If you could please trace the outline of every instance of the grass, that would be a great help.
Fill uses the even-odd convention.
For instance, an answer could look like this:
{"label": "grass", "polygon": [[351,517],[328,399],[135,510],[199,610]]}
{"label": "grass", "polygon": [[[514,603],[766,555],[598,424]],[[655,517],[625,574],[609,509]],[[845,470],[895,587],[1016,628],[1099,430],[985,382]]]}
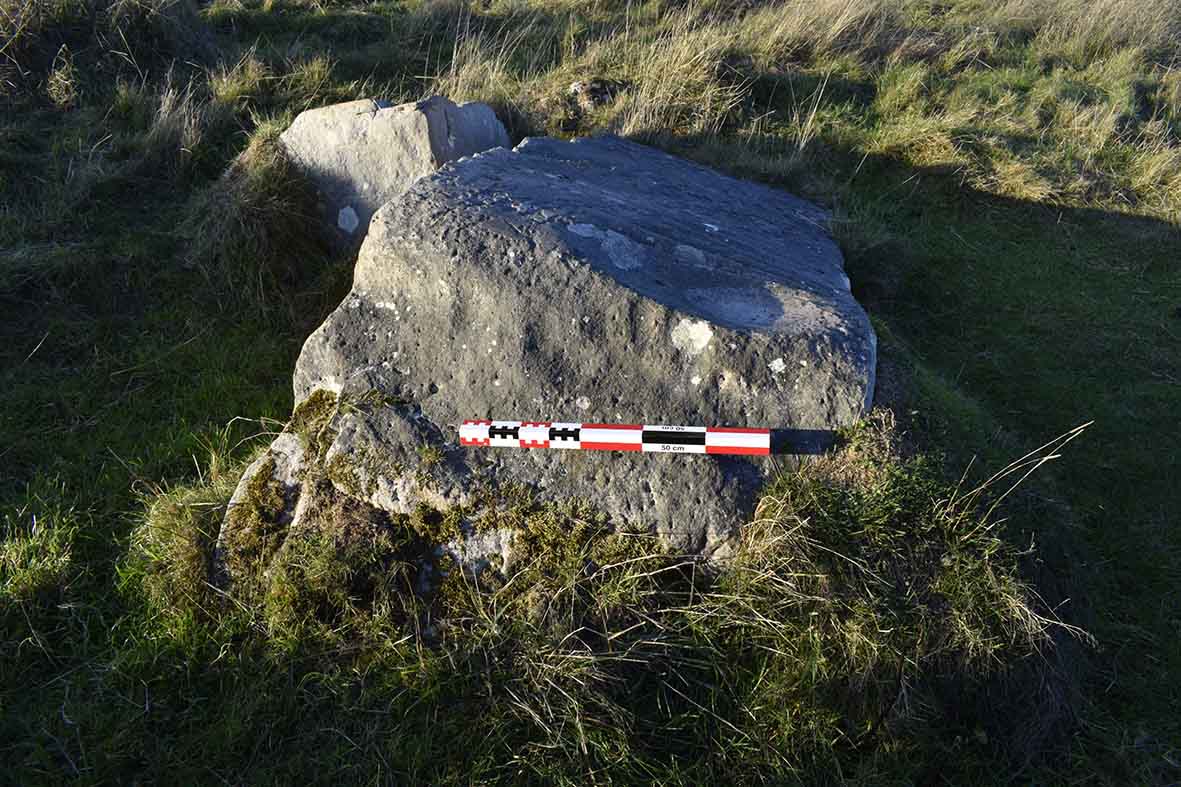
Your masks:
{"label": "grass", "polygon": [[[303,493],[315,496],[300,526],[268,546],[226,544],[236,577],[229,602],[205,584],[210,539],[224,512],[223,476],[155,498],[122,576],[126,588],[147,587],[151,614],[170,639],[187,626],[204,627],[216,642],[228,632],[263,632],[256,658],[273,666],[294,661],[331,674],[358,670],[383,684],[360,702],[394,702],[375,718],[339,719],[348,737],[372,739],[374,762],[425,781],[506,779],[574,781],[608,768],[620,779],[715,781],[727,773],[744,781],[833,768],[904,777],[922,750],[929,757],[954,738],[927,739],[930,717],[955,698],[957,731],[1019,757],[1067,719],[1055,640],[1079,634],[1059,622],[1017,575],[1017,553],[992,533],[980,492],[960,496],[929,460],[898,458],[890,418],[885,412],[854,434],[847,449],[781,480],[769,490],[726,571],[712,576],[690,559],[667,553],[646,534],[615,532],[586,508],[537,504],[526,495],[458,516],[514,533],[513,564],[470,573],[439,552],[430,512],[394,518],[363,510],[325,483]],[[424,712],[448,731],[428,742],[410,731]],[[1037,711],[1019,731],[1008,729],[999,710]],[[267,519],[272,490],[260,489],[247,517]],[[1027,686],[1017,707],[1002,687]],[[425,581],[432,589],[423,596],[410,591]],[[464,714],[439,713],[460,705]]]}
{"label": "grass", "polygon": [[[1181,550],[1175,528],[1181,201],[1181,15],[1168,0],[856,1],[761,3],[560,2],[376,3],[221,0],[211,3],[0,0],[0,385],[0,753],[17,781],[394,780],[408,782],[911,782],[1176,783]],[[364,528],[372,516],[323,489],[318,528],[275,547],[257,594],[224,595],[204,582],[221,513],[242,467],[290,414],[290,372],[301,341],[343,295],[350,271],[309,233],[307,192],[273,144],[274,133],[305,107],[374,95],[405,100],[432,90],[490,101],[515,134],[619,132],[830,205],[856,293],[870,309],[883,344],[879,402],[890,410],[856,431],[846,449],[771,484],[728,572],[709,577],[645,540],[614,533],[591,513],[510,501],[494,517],[521,539],[528,561],[475,577],[453,567],[429,598],[406,592],[424,558],[444,577],[432,540],[449,527],[435,512]],[[1091,419],[1051,469],[986,517],[1003,486],[966,498],[988,471]],[[611,102],[586,110],[567,100],[569,83],[594,76],[626,85]]]}

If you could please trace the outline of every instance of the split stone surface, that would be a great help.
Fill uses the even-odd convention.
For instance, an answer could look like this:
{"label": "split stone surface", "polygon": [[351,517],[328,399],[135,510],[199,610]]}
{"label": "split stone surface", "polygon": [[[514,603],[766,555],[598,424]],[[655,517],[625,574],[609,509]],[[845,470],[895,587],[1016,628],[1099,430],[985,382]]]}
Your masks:
{"label": "split stone surface", "polygon": [[492,148],[510,146],[508,134],[489,106],[481,103],[456,104],[439,95],[422,101],[393,106],[385,102],[367,99],[303,111],[279,138],[294,162],[311,178],[319,193],[325,223],[331,225],[336,246],[355,250],[363,238],[372,216],[381,206],[405,192],[414,181],[446,163]]}
{"label": "split stone surface", "polygon": [[[549,499],[586,499],[617,522],[658,532],[675,548],[720,557],[736,527],[748,518],[770,465],[766,458],[459,448],[456,429],[464,418],[750,426],[829,430],[852,423],[868,409],[873,393],[877,343],[869,320],[850,292],[839,249],[828,234],[826,212],[789,194],[727,176],[641,145],[609,137],[569,142],[540,138],[462,159],[422,178],[375,214],[360,252],[351,293],[305,344],[294,373],[296,403],[321,387],[346,398],[376,391],[414,403],[346,411],[333,422],[332,461],[355,467],[366,502],[386,511],[408,512],[421,501],[443,507],[466,501],[475,483],[524,483]],[[418,448],[427,444],[444,447],[444,457],[423,485]]]}

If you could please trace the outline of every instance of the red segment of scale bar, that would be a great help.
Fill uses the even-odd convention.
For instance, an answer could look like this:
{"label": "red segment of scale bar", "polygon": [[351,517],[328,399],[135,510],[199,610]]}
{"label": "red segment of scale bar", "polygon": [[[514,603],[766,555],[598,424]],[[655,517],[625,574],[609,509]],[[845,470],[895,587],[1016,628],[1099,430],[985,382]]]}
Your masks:
{"label": "red segment of scale bar", "polygon": [[748,455],[769,455],[770,451],[769,447],[748,447],[726,446],[712,446],[706,445],[706,454]]}
{"label": "red segment of scale bar", "polygon": [[596,442],[580,441],[580,448],[584,450],[623,451],[642,451],[643,446],[639,443]]}

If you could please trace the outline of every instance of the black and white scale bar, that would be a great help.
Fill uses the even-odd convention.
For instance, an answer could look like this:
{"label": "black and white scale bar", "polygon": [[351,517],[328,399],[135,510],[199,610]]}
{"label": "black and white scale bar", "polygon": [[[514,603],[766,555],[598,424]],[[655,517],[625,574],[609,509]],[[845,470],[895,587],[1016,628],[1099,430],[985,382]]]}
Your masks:
{"label": "black and white scale bar", "polygon": [[723,427],[512,421],[469,419],[460,426],[460,445],[475,447],[549,448],[553,449],[712,454],[767,455],[771,452],[770,429]]}

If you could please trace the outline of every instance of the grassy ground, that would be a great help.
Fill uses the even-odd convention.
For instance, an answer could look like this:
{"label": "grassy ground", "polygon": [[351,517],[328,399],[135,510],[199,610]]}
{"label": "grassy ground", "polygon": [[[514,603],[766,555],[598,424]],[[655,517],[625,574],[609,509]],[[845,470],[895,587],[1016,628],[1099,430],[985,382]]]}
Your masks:
{"label": "grassy ground", "polygon": [[[1181,11],[1165,0],[702,2],[293,3],[222,0],[198,8],[178,3],[0,0],[0,697],[3,781],[276,781],[292,778],[423,781],[718,781],[1175,783],[1180,779],[1181,553],[1175,522],[1181,392]],[[883,395],[911,436],[899,450],[872,424],[846,453],[770,488],[736,574],[703,586],[653,549],[615,560],[632,568],[582,574],[586,558],[617,547],[577,513],[514,508],[520,527],[555,563],[520,584],[571,601],[572,617],[548,618],[515,589],[455,587],[428,611],[392,583],[422,525],[393,523],[406,540],[283,555],[277,584],[235,609],[212,609],[198,578],[210,530],[244,460],[290,416],[290,374],[300,343],[348,287],[348,260],[332,260],[304,230],[306,195],[269,140],[304,107],[374,94],[404,100],[433,90],[492,102],[515,134],[620,132],[806,195],[832,207],[855,289],[870,309],[884,342]],[[988,471],[1090,419],[1038,487],[1008,508],[1009,522],[982,529],[976,508],[948,509],[945,481],[977,454]],[[583,113],[564,96],[572,80],[614,78],[628,86],[612,103]],[[648,627],[617,650],[555,648],[570,631],[624,632],[638,620]],[[1052,614],[1093,634],[1094,644],[1028,614]],[[859,573],[825,562],[817,545],[857,558]],[[425,637],[412,623],[435,616],[452,627]],[[885,575],[917,590],[895,595],[874,582]],[[828,578],[822,586],[781,584],[799,573]],[[249,151],[226,179],[218,176],[241,150]],[[340,569],[383,565],[379,577]]]}

